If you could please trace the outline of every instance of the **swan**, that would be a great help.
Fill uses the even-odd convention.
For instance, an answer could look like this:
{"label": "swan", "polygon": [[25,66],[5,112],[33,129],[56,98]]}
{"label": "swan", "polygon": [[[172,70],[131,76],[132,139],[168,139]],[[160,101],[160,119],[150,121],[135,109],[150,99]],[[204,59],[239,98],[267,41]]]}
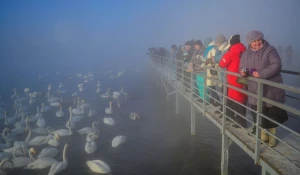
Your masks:
{"label": "swan", "polygon": [[71,129],[70,126],[70,122],[69,120],[68,130],[64,129],[56,130],[51,133],[56,134],[57,134],[62,137],[67,136],[69,136],[73,134]]}
{"label": "swan", "polygon": [[83,92],[84,91],[83,84],[79,84],[78,86],[79,92]]}
{"label": "swan", "polygon": [[56,114],[57,117],[63,117],[64,116],[64,112],[62,110],[62,105],[60,105],[60,110],[57,111]]}
{"label": "swan", "polygon": [[70,115],[69,119],[65,125],[66,128],[68,128],[69,124],[71,129],[75,128],[75,124],[76,125],[72,118],[73,118],[72,114],[71,110],[72,112],[72,108],[70,107],[69,106]]}
{"label": "swan", "polygon": [[36,117],[38,118],[43,116],[41,112],[40,114],[39,106],[37,106],[37,112]]}
{"label": "swan", "polygon": [[91,132],[96,131],[96,129],[97,129],[95,125],[98,123],[95,121],[92,123],[92,128],[90,127],[85,127],[77,131],[79,134],[87,134]]}
{"label": "swan", "polygon": [[96,92],[98,95],[101,91],[100,87],[99,86],[96,90]]}
{"label": "swan", "polygon": [[12,164],[13,162],[13,167],[16,168],[21,168],[25,167],[30,163],[35,160],[35,159],[32,154],[36,154],[36,150],[34,148],[30,148],[29,151],[29,157],[15,157],[15,151],[18,151],[16,150],[20,149],[20,147],[18,148],[14,151],[13,155]]}
{"label": "swan", "polygon": [[68,164],[66,154],[66,150],[68,146],[67,142],[64,147],[63,154],[63,161],[61,162],[56,162],[53,164],[52,165],[48,174],[49,175],[54,175],[64,170],[64,168],[65,170]]}
{"label": "swan", "polygon": [[100,88],[101,86],[100,81],[98,79],[97,88]]}
{"label": "swan", "polygon": [[7,138],[6,133],[11,130],[9,128],[5,128],[2,132],[2,136],[6,143],[4,144],[0,144],[0,150],[2,150],[10,147],[11,145],[11,141]]}
{"label": "swan", "polygon": [[112,114],[113,110],[112,109],[112,102],[110,100],[110,107],[105,109],[105,112],[108,114]]}
{"label": "swan", "polygon": [[53,129],[50,127],[43,128],[45,127],[42,128],[38,127],[34,129],[32,129],[32,133],[33,132],[37,134],[47,134],[51,133]]}
{"label": "swan", "polygon": [[91,109],[91,106],[88,114],[89,117],[95,116],[97,113],[97,112]]}
{"label": "swan", "polygon": [[97,145],[95,141],[87,141],[85,145],[85,149],[86,153],[90,154],[94,153],[97,149]]}
{"label": "swan", "polygon": [[125,142],[126,138],[126,136],[116,136],[112,141],[112,147],[116,147],[120,145]]}
{"label": "swan", "polygon": [[15,123],[15,128],[10,131],[13,133],[19,135],[24,133],[25,129],[25,128],[28,123],[24,121],[24,115],[23,113],[21,121]]}
{"label": "swan", "polygon": [[51,106],[45,106],[43,102],[41,105],[41,112],[43,113],[52,111],[51,110]]}
{"label": "swan", "polygon": [[15,88],[14,87],[14,92],[12,96],[10,97],[14,99],[17,98],[17,92]]}
{"label": "swan", "polygon": [[0,164],[0,175],[7,175],[7,172],[3,170],[4,168],[3,169],[4,164],[8,161],[9,158],[7,158],[3,160]]}
{"label": "swan", "polygon": [[58,87],[60,89],[65,86],[62,84],[62,83],[61,81]]}
{"label": "swan", "polygon": [[72,109],[72,113],[76,115],[79,115],[84,114],[84,108],[82,107],[80,108],[78,108]]}
{"label": "swan", "polygon": [[114,94],[111,96],[115,99],[118,99],[121,94],[120,92],[116,91],[112,93]]}
{"label": "swan", "polygon": [[51,166],[55,163],[58,162],[54,159],[49,157],[41,157],[30,163],[24,168],[27,169],[43,169]]}
{"label": "swan", "polygon": [[129,118],[133,120],[137,120],[140,119],[138,114],[134,112],[131,112],[129,116]]}
{"label": "swan", "polygon": [[58,153],[59,152],[56,148],[48,147],[46,148],[45,148],[41,151],[37,157],[37,158],[46,157],[51,157],[51,158],[55,157]]}
{"label": "swan", "polygon": [[26,144],[30,146],[38,146],[44,144],[46,144],[50,138],[50,135],[46,136],[37,136],[32,139],[30,139],[32,134],[31,128],[26,128],[26,130],[29,130],[29,133],[25,141]]}
{"label": "swan", "polygon": [[48,91],[51,91],[52,89],[52,85],[50,83],[48,86]]}
{"label": "swan", "polygon": [[1,152],[0,155],[0,160],[2,161],[7,158],[10,158],[12,154],[11,152]]}
{"label": "swan", "polygon": [[60,102],[52,102],[49,104],[53,107],[56,107],[60,106]]}
{"label": "swan", "polygon": [[120,108],[120,102],[118,98],[117,103],[117,107]]}
{"label": "swan", "polygon": [[57,147],[58,146],[60,145],[60,141],[59,143],[60,139],[60,135],[58,134],[54,134],[54,135],[53,137],[52,135],[48,141],[48,145]]}
{"label": "swan", "polygon": [[115,122],[113,118],[107,117],[108,118],[103,118],[104,125],[105,124],[113,126],[115,125]]}
{"label": "swan", "polygon": [[99,130],[97,130],[92,132],[91,132],[87,134],[86,141],[94,141],[98,138]]}
{"label": "swan", "polygon": [[77,115],[73,117],[72,116],[72,120],[71,123],[75,123],[80,121],[84,119],[84,116],[82,115]]}
{"label": "swan", "polygon": [[35,103],[34,94],[33,93],[29,93],[29,96],[30,98],[28,103],[31,104]]}
{"label": "swan", "polygon": [[47,124],[46,120],[42,117],[39,117],[38,121],[37,121],[36,125],[41,128],[46,126]]}
{"label": "swan", "polygon": [[86,161],[86,163],[90,169],[92,171],[96,173],[100,173],[105,174],[110,172],[111,170],[108,164],[101,160],[93,160],[89,161]]}
{"label": "swan", "polygon": [[9,125],[15,123],[16,121],[16,117],[12,116],[14,117],[9,117],[8,119],[7,114],[7,113],[8,112],[4,111],[5,125]]}

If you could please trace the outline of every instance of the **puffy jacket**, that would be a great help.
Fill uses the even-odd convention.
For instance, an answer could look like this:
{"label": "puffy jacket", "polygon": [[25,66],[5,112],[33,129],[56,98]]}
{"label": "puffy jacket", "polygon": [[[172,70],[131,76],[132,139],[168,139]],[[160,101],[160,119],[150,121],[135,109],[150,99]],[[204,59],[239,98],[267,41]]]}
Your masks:
{"label": "puffy jacket", "polygon": [[[225,70],[232,72],[239,73],[239,71],[240,59],[242,54],[246,49],[246,48],[242,43],[238,43],[231,46],[228,52],[225,53],[219,63],[220,67],[225,68],[227,69]],[[228,97],[229,97],[239,102],[244,104],[246,97],[246,95],[242,93],[231,88],[228,88]],[[227,74],[227,83],[231,85],[239,88],[243,88],[243,85],[240,84],[235,81],[237,81],[237,77],[232,75]]]}
{"label": "puffy jacket", "polygon": [[[259,72],[260,78],[279,83],[283,83],[282,77],[280,72],[282,64],[279,55],[274,47],[269,45],[268,41],[264,41],[264,45],[261,49],[257,51],[253,51],[250,47],[242,54],[240,65],[240,70],[246,67],[249,71],[252,68],[254,68]],[[279,88],[267,85],[264,85],[263,88],[264,89],[263,94],[264,97],[283,103],[285,102],[285,91]],[[253,81],[248,81],[248,91],[253,92],[251,93],[257,94],[257,82]],[[249,96],[248,99],[248,103],[252,105],[257,105],[257,99],[253,97]],[[271,107],[273,105],[263,103],[263,106]]]}

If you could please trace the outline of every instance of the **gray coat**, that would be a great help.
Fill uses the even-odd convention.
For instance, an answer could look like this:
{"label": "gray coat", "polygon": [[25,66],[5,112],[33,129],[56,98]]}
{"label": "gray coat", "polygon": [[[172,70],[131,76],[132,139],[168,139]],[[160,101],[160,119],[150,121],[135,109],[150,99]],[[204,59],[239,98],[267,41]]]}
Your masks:
{"label": "gray coat", "polygon": [[[245,67],[249,70],[252,68],[254,68],[259,72],[260,78],[279,83],[283,83],[281,74],[280,74],[282,63],[281,65],[281,60],[279,55],[274,47],[269,45],[268,41],[264,41],[264,45],[259,51],[254,51],[249,47],[242,55],[240,63],[240,70]],[[285,90],[277,88],[272,86],[264,85],[264,91],[263,96],[276,101],[284,103],[285,101]],[[252,81],[248,81],[248,91],[253,92],[251,93],[257,94],[257,82]],[[257,105],[257,99],[249,96],[248,97],[248,103],[252,105]],[[269,107],[272,105],[263,103],[263,106]]]}

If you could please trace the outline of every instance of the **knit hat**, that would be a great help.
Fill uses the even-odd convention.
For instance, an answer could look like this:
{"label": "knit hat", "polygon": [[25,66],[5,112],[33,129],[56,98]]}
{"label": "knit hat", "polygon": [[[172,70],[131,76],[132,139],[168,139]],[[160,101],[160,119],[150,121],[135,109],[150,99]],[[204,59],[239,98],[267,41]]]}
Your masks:
{"label": "knit hat", "polygon": [[176,49],[176,45],[174,43],[171,47],[172,49]]}
{"label": "knit hat", "polygon": [[186,41],[185,45],[187,46],[191,46],[191,41]]}
{"label": "knit hat", "polygon": [[246,39],[247,43],[249,44],[254,41],[257,40],[263,39],[264,37],[263,33],[259,31],[254,31],[256,30],[252,31],[251,31],[247,34]]}
{"label": "knit hat", "polygon": [[194,44],[196,45],[203,46],[202,42],[199,40],[197,40],[197,42],[196,40]]}
{"label": "knit hat", "polygon": [[203,43],[205,47],[209,47],[207,46],[212,42],[212,38],[208,37],[210,38],[206,38]]}
{"label": "knit hat", "polygon": [[221,44],[225,42],[226,40],[225,36],[221,34],[219,34],[216,38],[216,40],[215,40],[217,44]]}
{"label": "knit hat", "polygon": [[240,35],[238,34],[234,35],[233,34],[229,40],[229,42],[231,46],[235,44],[240,43]]}

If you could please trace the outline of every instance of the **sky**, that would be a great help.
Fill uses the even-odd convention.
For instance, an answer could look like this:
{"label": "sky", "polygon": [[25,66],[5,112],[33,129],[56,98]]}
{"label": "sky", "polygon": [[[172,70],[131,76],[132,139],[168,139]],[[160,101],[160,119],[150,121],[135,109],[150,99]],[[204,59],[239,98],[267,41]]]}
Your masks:
{"label": "sky", "polygon": [[234,34],[240,34],[243,42],[247,33],[252,30],[261,30],[270,44],[276,46],[280,45],[285,46],[292,44],[295,52],[300,49],[297,43],[300,35],[298,31],[300,19],[300,0],[219,0],[180,0],[148,0],[66,0],[0,0],[0,57],[3,62],[4,69],[8,71],[19,71],[24,69],[37,72],[46,71],[53,71],[67,69],[79,72],[91,69],[103,69],[116,66],[120,67],[134,64],[138,65],[147,59],[147,47],[165,47],[169,49],[172,44],[180,45],[191,39],[198,39],[203,40],[208,37],[215,39],[217,34],[223,34],[228,38]]}

